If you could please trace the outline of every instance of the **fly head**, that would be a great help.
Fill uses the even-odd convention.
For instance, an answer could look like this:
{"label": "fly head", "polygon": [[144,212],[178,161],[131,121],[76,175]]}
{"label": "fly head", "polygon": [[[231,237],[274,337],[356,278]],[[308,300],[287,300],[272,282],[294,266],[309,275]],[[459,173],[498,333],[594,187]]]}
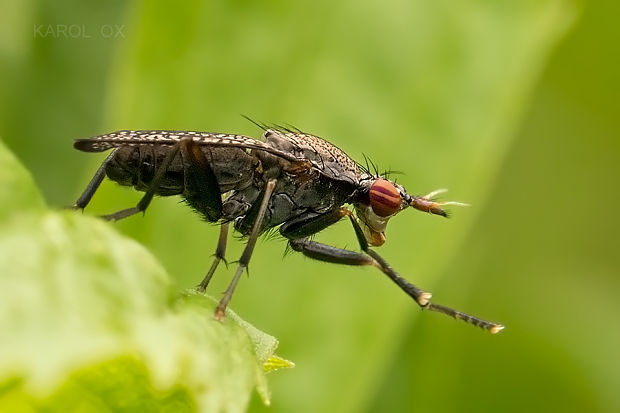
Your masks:
{"label": "fly head", "polygon": [[410,207],[439,216],[448,217],[448,213],[441,207],[445,205],[467,205],[459,202],[437,202],[432,199],[444,190],[434,191],[424,196],[416,196],[408,194],[404,187],[379,175],[369,175],[361,180],[360,195],[354,205],[358,217],[361,222],[365,237],[371,246],[381,246],[386,241],[385,232],[388,220],[401,211]]}

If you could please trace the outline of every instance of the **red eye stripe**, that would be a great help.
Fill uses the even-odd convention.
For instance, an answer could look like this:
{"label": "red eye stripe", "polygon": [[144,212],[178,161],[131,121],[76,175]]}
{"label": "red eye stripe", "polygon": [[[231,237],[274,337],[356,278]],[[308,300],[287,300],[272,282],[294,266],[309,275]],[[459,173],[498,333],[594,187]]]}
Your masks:
{"label": "red eye stripe", "polygon": [[401,198],[399,192],[391,182],[383,179],[379,179],[372,184],[369,194],[371,208],[377,215],[383,217],[391,215],[395,213],[400,209],[401,203]]}

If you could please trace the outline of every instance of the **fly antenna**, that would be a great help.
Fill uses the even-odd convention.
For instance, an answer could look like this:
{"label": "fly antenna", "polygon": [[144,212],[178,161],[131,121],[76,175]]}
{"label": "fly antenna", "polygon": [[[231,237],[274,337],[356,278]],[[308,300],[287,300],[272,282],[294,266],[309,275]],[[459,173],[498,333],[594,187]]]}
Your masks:
{"label": "fly antenna", "polygon": [[413,196],[409,204],[412,207],[418,210],[445,217],[449,217],[449,212],[441,208],[443,206],[469,206],[469,204],[460,202],[453,201],[441,202],[436,202],[434,198],[439,194],[443,193],[447,191],[447,189],[440,189],[433,191],[426,195],[421,197],[419,196]]}

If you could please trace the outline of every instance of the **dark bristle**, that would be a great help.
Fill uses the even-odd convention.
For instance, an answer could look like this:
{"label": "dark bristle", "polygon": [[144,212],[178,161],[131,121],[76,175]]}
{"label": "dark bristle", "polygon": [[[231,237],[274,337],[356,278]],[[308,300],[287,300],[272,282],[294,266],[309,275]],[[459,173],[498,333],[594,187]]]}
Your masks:
{"label": "dark bristle", "polygon": [[288,133],[297,133],[297,131],[291,129],[287,126],[279,124],[275,124],[274,123],[273,128],[281,132]]}
{"label": "dark bristle", "polygon": [[284,250],[283,255],[282,257],[284,258],[291,254],[295,252],[292,248],[288,242],[287,242]]}
{"label": "dark bristle", "polygon": [[375,177],[378,177],[379,175],[378,169],[375,163],[370,159],[368,159],[371,167],[374,172]]}
{"label": "dark bristle", "polygon": [[262,130],[265,131],[270,128],[265,124],[264,123],[260,123],[243,114],[241,114],[241,116],[253,124],[258,127]]}
{"label": "dark bristle", "polygon": [[388,178],[392,175],[404,175],[404,172],[401,171],[388,169],[384,171],[380,174],[386,178]]}
{"label": "dark bristle", "polygon": [[287,123],[283,123],[285,124],[274,124],[270,125],[270,128],[279,131],[283,133],[300,134],[310,134],[310,133],[302,131],[301,129],[297,127]]}
{"label": "dark bristle", "polygon": [[305,133],[302,130],[295,126],[287,123],[286,122],[285,126],[295,133]]}
{"label": "dark bristle", "polygon": [[356,163],[362,172],[366,173],[370,175],[371,175],[369,164],[368,162],[369,160],[366,154],[362,153],[363,158],[365,163],[364,164],[357,162]]}

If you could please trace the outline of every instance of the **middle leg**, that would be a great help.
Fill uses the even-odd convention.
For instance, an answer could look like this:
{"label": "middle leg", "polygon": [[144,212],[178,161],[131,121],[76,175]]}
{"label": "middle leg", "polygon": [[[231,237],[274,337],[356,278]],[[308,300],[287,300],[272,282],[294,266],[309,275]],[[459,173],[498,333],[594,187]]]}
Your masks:
{"label": "middle leg", "polygon": [[226,308],[229,302],[241,276],[249,264],[250,259],[261,229],[262,223],[268,204],[277,182],[274,178],[266,183],[262,199],[253,223],[251,232],[248,238],[248,242],[239,260],[236,272],[223,297],[220,301],[215,311],[214,317],[218,320],[223,320]]}

